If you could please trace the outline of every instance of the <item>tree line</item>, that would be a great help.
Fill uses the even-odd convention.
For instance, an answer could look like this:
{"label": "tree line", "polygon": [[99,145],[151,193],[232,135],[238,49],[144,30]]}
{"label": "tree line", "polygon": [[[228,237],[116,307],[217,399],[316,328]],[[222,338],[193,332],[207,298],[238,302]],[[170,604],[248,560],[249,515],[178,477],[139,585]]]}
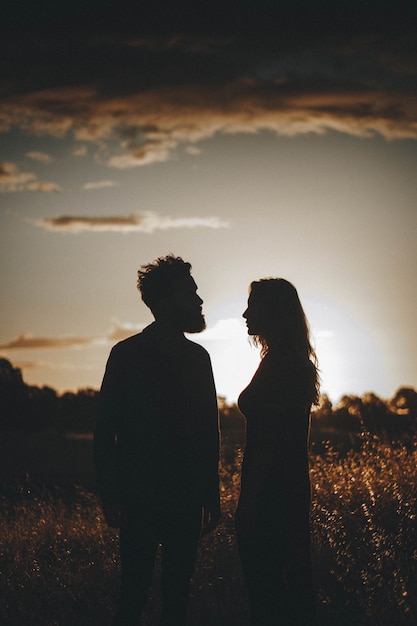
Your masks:
{"label": "tree line", "polygon": [[60,394],[54,389],[48,386],[40,387],[26,384],[23,379],[21,370],[14,367],[7,359],[0,358],[0,431],[23,430],[35,432],[51,430],[66,432],[91,432],[94,427],[98,402],[98,391],[90,388],[81,389],[76,392],[67,392]]}
{"label": "tree line", "polygon": [[[53,388],[46,386],[40,387],[26,384],[23,379],[21,370],[15,367],[6,359],[0,358],[0,431],[23,430],[36,432],[50,430],[69,432],[91,432],[94,428],[98,403],[99,391],[91,388],[80,389],[76,392],[68,391],[60,394]],[[417,391],[411,387],[400,387],[391,399],[384,400],[373,393],[367,393],[361,396],[344,395],[334,406],[326,394],[321,396],[319,405],[313,409],[312,417],[311,438],[313,442],[328,440],[339,443],[352,444],[365,432],[390,440],[413,438],[417,432]],[[235,404],[228,404],[224,397],[219,397],[219,410],[223,437],[240,443],[244,438],[244,420]]]}

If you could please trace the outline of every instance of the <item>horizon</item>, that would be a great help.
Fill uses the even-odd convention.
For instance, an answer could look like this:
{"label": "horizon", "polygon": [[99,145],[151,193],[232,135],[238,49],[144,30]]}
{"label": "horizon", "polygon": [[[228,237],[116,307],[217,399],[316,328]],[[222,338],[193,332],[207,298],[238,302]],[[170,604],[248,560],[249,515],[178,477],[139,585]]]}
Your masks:
{"label": "horizon", "polygon": [[[59,398],[68,393],[76,395],[85,391],[92,391],[96,393],[100,393],[100,385],[96,387],[86,386],[73,389],[68,388],[58,389],[47,384],[31,384],[26,380],[22,369],[14,364],[10,359],[0,356],[0,361],[5,360],[15,372],[19,372],[23,383],[27,387],[35,387],[41,389],[45,388],[54,391]],[[367,395],[374,395],[385,403],[390,402],[397,394],[400,390],[407,389],[411,389],[417,392],[417,386],[407,385],[399,385],[390,396],[382,396],[369,389],[360,394],[350,393],[343,393],[336,398],[332,398],[324,391],[320,391],[319,402],[317,406],[318,408],[323,398],[327,398],[331,403],[333,407],[337,407],[344,398],[355,397],[362,398]],[[223,407],[230,407],[237,406],[237,398],[231,398],[221,393],[217,393],[217,398],[219,402],[219,411]]]}

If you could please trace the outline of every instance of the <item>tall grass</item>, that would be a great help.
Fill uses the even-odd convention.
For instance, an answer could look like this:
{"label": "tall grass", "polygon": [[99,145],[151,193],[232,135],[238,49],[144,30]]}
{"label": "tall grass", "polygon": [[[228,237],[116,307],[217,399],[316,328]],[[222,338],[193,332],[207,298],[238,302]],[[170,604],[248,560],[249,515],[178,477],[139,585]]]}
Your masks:
{"label": "tall grass", "polygon": [[364,440],[361,452],[351,452],[342,458],[330,450],[325,456],[312,458],[311,474],[313,494],[312,528],[318,590],[322,604],[321,611],[329,623],[337,616],[333,623],[352,625],[366,624],[403,626],[417,623],[417,514],[416,497],[417,471],[417,444],[407,447],[401,444],[391,445],[381,443],[378,439],[370,437]]}
{"label": "tall grass", "polygon": [[107,623],[107,615],[113,604],[117,580],[117,536],[105,525],[96,497],[80,488],[64,492],[57,490],[33,490],[29,485],[12,491],[4,498],[1,525],[1,569],[2,579],[0,623],[12,626],[37,625],[92,624]]}
{"label": "tall grass", "polygon": [[[313,550],[320,620],[322,625],[355,626],[411,626],[417,622],[417,523],[416,515],[417,441],[413,446],[383,444],[376,439],[366,438],[362,450],[341,456],[329,449],[324,456],[311,455],[311,472],[313,499],[312,516]],[[105,525],[96,496],[83,488],[36,490],[28,484],[3,491],[1,519],[1,590],[0,623],[6,626],[110,626],[117,592],[119,571],[117,534]],[[193,626],[247,626],[247,606],[233,531],[233,514],[238,495],[241,452],[239,446],[225,443],[221,473],[222,482],[223,518],[216,532],[202,541],[191,591],[189,624]],[[159,602],[159,568],[157,564],[150,600],[144,620],[144,626],[155,625]]]}

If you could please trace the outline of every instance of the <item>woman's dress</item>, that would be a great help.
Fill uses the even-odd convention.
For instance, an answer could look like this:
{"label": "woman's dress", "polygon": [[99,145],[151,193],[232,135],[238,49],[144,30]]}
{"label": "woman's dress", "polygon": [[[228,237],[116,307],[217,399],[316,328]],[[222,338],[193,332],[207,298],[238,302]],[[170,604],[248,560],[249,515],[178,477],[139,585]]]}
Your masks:
{"label": "woman's dress", "polygon": [[241,496],[245,494],[255,455],[265,454],[272,460],[269,470],[257,496],[256,529],[252,536],[238,537],[239,552],[251,602],[252,623],[260,626],[264,624],[294,624],[305,626],[315,623],[310,544],[310,489],[308,455],[308,441],[312,392],[314,384],[314,369],[308,364],[301,366],[267,354],[262,360],[251,382],[241,393],[238,402],[239,407],[246,419],[246,445],[242,469],[241,486]]}

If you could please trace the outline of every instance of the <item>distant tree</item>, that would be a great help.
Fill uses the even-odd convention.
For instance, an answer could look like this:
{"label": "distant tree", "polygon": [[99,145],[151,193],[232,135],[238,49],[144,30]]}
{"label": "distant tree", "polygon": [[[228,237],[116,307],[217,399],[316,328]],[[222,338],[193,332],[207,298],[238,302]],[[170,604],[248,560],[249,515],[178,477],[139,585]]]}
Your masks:
{"label": "distant tree", "polygon": [[400,387],[396,392],[392,399],[389,402],[392,411],[400,415],[408,415],[412,417],[417,420],[417,392],[414,388],[408,387]]}
{"label": "distant tree", "polygon": [[330,427],[334,425],[333,411],[333,407],[332,403],[327,394],[321,394],[319,400],[319,404],[313,407],[312,412],[312,425],[317,424],[318,427]]}
{"label": "distant tree", "polygon": [[97,411],[99,391],[89,388],[79,390],[77,393],[67,392],[62,395],[60,399],[62,426],[64,431],[69,432],[92,432],[94,429]]}
{"label": "distant tree", "polygon": [[21,370],[13,367],[9,360],[0,357],[0,430],[15,429],[19,429],[25,426],[28,396],[27,391],[27,387],[23,381]]}
{"label": "distant tree", "polygon": [[19,430],[40,431],[53,429],[59,431],[70,430],[93,431],[98,397],[98,391],[91,389],[83,389],[76,393],[68,392],[59,397],[53,388],[46,386],[41,387],[28,385],[24,382],[20,368],[15,368],[7,359],[0,358],[0,430]]}
{"label": "distant tree", "polygon": [[336,406],[333,409],[334,420],[335,428],[342,430],[350,434],[357,434],[361,432],[363,428],[362,419],[362,401],[360,397],[353,395],[343,395],[340,399]]}
{"label": "distant tree", "polygon": [[34,431],[49,430],[60,430],[59,401],[56,391],[50,387],[46,386],[41,387],[33,386],[27,386],[27,402],[26,425],[27,428]]}
{"label": "distant tree", "polygon": [[385,437],[392,438],[393,431],[392,427],[393,423],[392,414],[387,403],[385,402],[374,393],[368,392],[362,396],[362,422],[365,430],[380,437]]}
{"label": "distant tree", "polygon": [[414,388],[408,387],[400,387],[389,402],[389,406],[393,416],[393,421],[396,425],[396,429],[409,436],[413,436],[417,431],[417,392]]}
{"label": "distant tree", "polygon": [[[52,388],[47,386],[40,387],[27,385],[23,379],[21,370],[15,367],[6,358],[0,358],[0,430],[22,430],[39,431],[52,429],[65,432],[92,432],[95,424],[99,394],[97,390],[89,388],[81,389],[76,392],[66,392],[60,395]],[[334,407],[326,394],[322,395],[318,406],[314,408],[312,418],[312,440],[319,443],[322,439],[329,440],[345,447],[357,445],[359,433],[366,431],[391,440],[410,439],[417,434],[417,391],[411,387],[400,387],[389,401],[384,401],[373,393],[367,393],[360,397],[353,395],[344,395]],[[245,442],[245,421],[236,404],[228,404],[225,396],[219,396],[218,401],[224,451],[232,457]]]}
{"label": "distant tree", "polygon": [[239,441],[244,438],[245,424],[245,420],[236,403],[230,404],[219,402],[219,414],[222,437],[238,437]]}
{"label": "distant tree", "polygon": [[310,442],[316,446],[324,441],[328,441],[335,426],[335,422],[333,414],[333,405],[329,398],[326,394],[321,394],[319,400],[319,404],[312,407],[310,435]]}
{"label": "distant tree", "polygon": [[0,388],[3,390],[9,387],[16,386],[16,385],[21,387],[24,386],[21,370],[18,368],[13,367],[10,361],[4,358],[0,358]]}
{"label": "distant tree", "polygon": [[343,396],[334,410],[334,415],[338,427],[350,428],[351,432],[367,432],[389,441],[411,438],[417,431],[417,394],[412,388],[400,388],[391,401],[385,401],[372,392],[365,393],[360,397],[352,395]]}

